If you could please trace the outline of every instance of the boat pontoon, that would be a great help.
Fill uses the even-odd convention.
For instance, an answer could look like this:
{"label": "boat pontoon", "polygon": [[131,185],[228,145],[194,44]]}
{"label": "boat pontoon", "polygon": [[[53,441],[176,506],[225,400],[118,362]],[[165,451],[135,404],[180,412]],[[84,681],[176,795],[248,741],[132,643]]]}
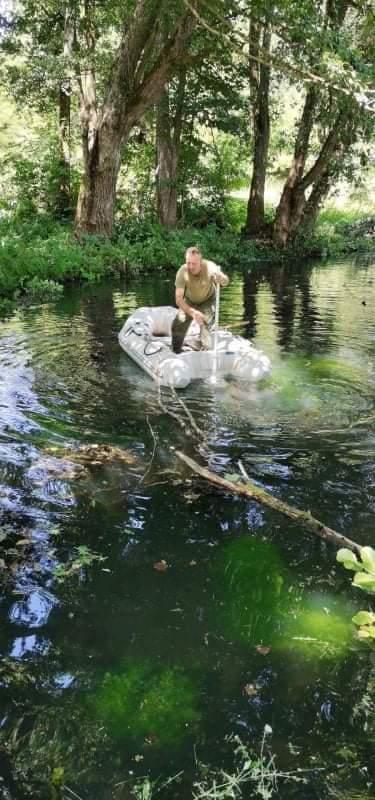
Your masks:
{"label": "boat pontoon", "polygon": [[269,358],[245,339],[237,335],[232,335],[228,330],[220,329],[212,337],[216,347],[210,350],[196,349],[200,347],[199,326],[192,322],[181,353],[175,354],[171,347],[171,326],[176,314],[176,308],[169,306],[140,308],[128,317],[119,334],[119,343],[125,352],[160,385],[184,389],[193,379],[208,379],[214,374],[218,377],[227,377],[249,381],[257,381],[267,376],[270,372],[271,367]]}

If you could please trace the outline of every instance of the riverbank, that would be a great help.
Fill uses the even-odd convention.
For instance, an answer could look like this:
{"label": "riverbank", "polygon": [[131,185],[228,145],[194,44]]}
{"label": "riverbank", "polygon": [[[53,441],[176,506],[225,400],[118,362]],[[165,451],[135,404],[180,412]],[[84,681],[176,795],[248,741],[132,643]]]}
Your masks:
{"label": "riverbank", "polygon": [[358,252],[375,252],[375,217],[361,217],[358,213],[327,211],[322,213],[314,235],[297,239],[293,246],[283,251],[277,250],[268,242],[241,238],[240,229],[241,209],[235,200],[230,210],[224,227],[212,223],[201,227],[188,226],[170,231],[149,220],[131,219],[117,226],[115,235],[111,241],[95,236],[88,237],[81,242],[75,241],[70,224],[59,223],[46,216],[37,216],[32,220],[3,219],[0,224],[1,259],[0,264],[0,291],[2,308],[6,309],[9,304],[22,298],[37,300],[53,299],[62,293],[64,284],[72,282],[95,282],[107,276],[144,273],[174,269],[180,264],[186,247],[195,243],[215,261],[230,270],[231,264],[245,269],[260,261],[272,264],[310,258],[324,258]]}

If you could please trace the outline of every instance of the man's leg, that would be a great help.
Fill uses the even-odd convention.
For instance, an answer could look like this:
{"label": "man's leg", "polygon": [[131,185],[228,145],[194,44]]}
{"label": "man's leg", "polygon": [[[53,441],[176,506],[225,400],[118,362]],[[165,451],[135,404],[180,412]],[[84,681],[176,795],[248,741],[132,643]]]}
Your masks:
{"label": "man's leg", "polygon": [[184,339],[189,328],[192,322],[192,318],[187,315],[182,311],[180,310],[176,315],[173,321],[172,326],[172,348],[173,352],[177,354],[181,352],[183,345]]}

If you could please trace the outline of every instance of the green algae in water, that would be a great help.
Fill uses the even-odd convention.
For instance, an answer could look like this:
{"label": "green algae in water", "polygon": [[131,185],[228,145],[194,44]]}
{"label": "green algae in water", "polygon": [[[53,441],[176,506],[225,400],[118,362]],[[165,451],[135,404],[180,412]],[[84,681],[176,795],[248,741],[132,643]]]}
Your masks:
{"label": "green algae in water", "polygon": [[199,723],[200,717],[198,709],[198,691],[192,680],[179,667],[157,668],[145,662],[133,663],[125,665],[121,672],[107,673],[91,704],[95,713],[105,724],[110,734],[117,739],[150,739],[154,745],[176,746]]}
{"label": "green algae in water", "polygon": [[292,601],[291,595],[287,590],[287,572],[276,548],[271,544],[258,539],[246,537],[229,544],[222,553],[217,570],[217,585],[222,587],[223,601],[219,613],[219,621],[229,637],[254,645],[263,643],[269,645],[279,638],[282,619],[287,612]]}
{"label": "green algae in water", "polygon": [[324,380],[343,381],[355,384],[362,383],[366,376],[366,372],[361,366],[349,363],[345,361],[324,357],[314,356],[308,360],[308,364],[306,368],[307,374],[312,380],[317,381]]}
{"label": "green algae in water", "polygon": [[336,605],[332,609],[332,598],[326,595],[316,595],[306,598],[300,608],[295,610],[288,620],[287,626],[284,631],[283,647],[313,658],[339,658],[344,657],[353,641],[353,627],[351,623],[352,610]]}
{"label": "green algae in water", "polygon": [[217,568],[218,586],[222,587],[222,602],[218,615],[218,621],[227,636],[252,646],[261,644],[294,656],[299,654],[314,660],[343,658],[353,642],[352,610],[339,604],[331,595],[323,594],[304,595],[301,599],[301,588],[293,586],[291,577],[274,545],[257,539],[243,538],[228,545],[222,554]]}

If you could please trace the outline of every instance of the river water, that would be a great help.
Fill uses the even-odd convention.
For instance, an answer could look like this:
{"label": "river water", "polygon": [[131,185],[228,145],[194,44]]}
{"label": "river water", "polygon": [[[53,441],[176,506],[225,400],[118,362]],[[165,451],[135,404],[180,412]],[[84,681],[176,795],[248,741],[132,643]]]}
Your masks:
{"label": "river water", "polygon": [[[199,443],[189,435],[185,408],[166,391],[160,400],[155,384],[119,350],[117,334],[128,314],[141,305],[171,304],[174,275],[68,290],[59,302],[24,308],[0,323],[0,394],[1,630],[0,790],[7,799],[58,797],[89,799],[228,797],[372,798],[371,756],[374,740],[370,716],[374,668],[370,648],[356,639],[352,615],[369,604],[368,596],[351,587],[351,574],[335,562],[335,549],[273,511],[197,481],[175,455],[180,449],[222,476],[239,475],[239,461],[258,485],[360,543],[374,545],[375,273],[367,259],[234,273],[221,299],[220,321],[229,325],[244,323],[238,330],[270,355],[273,375],[261,386],[195,383],[180,395],[203,435]],[[221,769],[237,775],[237,790],[226,785]],[[251,758],[252,776],[245,774]]]}

